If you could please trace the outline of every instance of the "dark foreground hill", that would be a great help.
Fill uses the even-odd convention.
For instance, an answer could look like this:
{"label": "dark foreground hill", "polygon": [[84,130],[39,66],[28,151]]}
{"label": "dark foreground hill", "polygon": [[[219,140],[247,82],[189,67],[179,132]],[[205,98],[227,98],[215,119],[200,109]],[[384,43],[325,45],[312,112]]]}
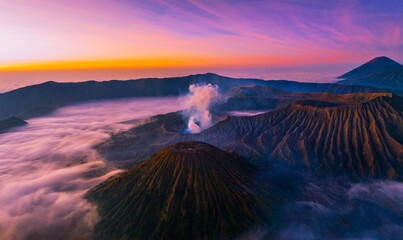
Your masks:
{"label": "dark foreground hill", "polygon": [[197,142],[181,142],[164,148],[148,160],[126,172],[99,185],[87,194],[89,200],[97,204],[102,220],[96,225],[95,230],[96,239],[233,239],[250,227],[256,224],[264,223],[270,211],[270,205],[266,194],[262,195],[262,188],[254,179],[258,171],[248,161],[233,154],[228,153],[208,144]]}
{"label": "dark foreground hill", "polygon": [[98,151],[110,160],[121,166],[128,166],[150,156],[167,145],[180,141],[197,140],[207,142],[223,149],[234,152],[251,160],[257,165],[264,164],[284,164],[300,170],[305,175],[317,177],[336,177],[343,176],[355,181],[370,178],[402,179],[403,173],[403,98],[389,94],[361,94],[359,98],[349,97],[361,100],[352,103],[348,101],[306,100],[298,100],[280,109],[256,116],[246,117],[226,117],[212,127],[199,134],[182,134],[185,124],[180,113],[173,113],[152,118],[147,123],[122,133],[113,135],[110,139],[97,146]]}
{"label": "dark foreground hill", "polygon": [[259,178],[250,177],[256,174],[256,169],[243,159],[217,149],[210,145],[198,142],[183,142],[165,148],[150,159],[119,176],[102,183],[87,194],[87,198],[98,206],[102,219],[95,228],[95,238],[100,239],[299,239],[306,236],[310,239],[400,239],[403,228],[402,209],[401,183],[390,181],[371,181],[352,184],[342,178],[335,182],[315,183],[314,179],[300,177],[291,167],[287,170],[268,168],[260,171]]}
{"label": "dark foreground hill", "polygon": [[400,64],[387,57],[377,57],[366,63],[338,77],[339,78],[344,80],[339,81],[340,84],[355,85],[371,86],[379,88],[403,89],[403,65]]}
{"label": "dark foreground hill", "polygon": [[148,97],[177,96],[186,94],[190,84],[205,83],[217,84],[223,92],[235,86],[252,85],[268,86],[289,91],[320,92],[345,93],[368,92],[387,92],[388,90],[377,89],[372,87],[340,85],[334,84],[303,83],[288,81],[267,81],[256,79],[242,79],[225,77],[210,73],[206,74],[199,74],[182,77],[164,78],[155,78],[121,81],[116,80],[100,82],[93,81],[74,83],[65,83],[47,82],[42,84],[30,86],[11,91],[6,93],[0,94],[0,120],[8,118],[12,116],[16,116],[26,119],[48,113],[60,107],[83,101],[131,97]]}

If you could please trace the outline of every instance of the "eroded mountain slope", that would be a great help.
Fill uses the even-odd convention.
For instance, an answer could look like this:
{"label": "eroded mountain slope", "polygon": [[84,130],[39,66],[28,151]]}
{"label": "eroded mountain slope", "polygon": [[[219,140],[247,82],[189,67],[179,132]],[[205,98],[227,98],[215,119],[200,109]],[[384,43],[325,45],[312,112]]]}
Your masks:
{"label": "eroded mountain slope", "polygon": [[199,142],[180,142],[166,147],[145,162],[118,176],[103,183],[88,193],[88,199],[98,205],[102,219],[95,227],[96,239],[233,239],[248,228],[257,224],[265,224],[274,202],[264,190],[268,188],[261,186],[255,179],[258,170],[246,160],[233,154],[228,153],[208,144]]}
{"label": "eroded mountain slope", "polygon": [[201,140],[251,159],[256,165],[265,164],[284,164],[295,167],[299,167],[304,174],[317,177],[326,176],[336,177],[341,176],[357,180],[369,178],[376,178],[401,179],[403,172],[403,103],[402,98],[389,94],[384,96],[367,95],[358,103],[349,104],[343,103],[338,104],[323,100],[299,100],[280,109],[256,116],[246,117],[234,117],[228,116],[220,121],[214,126],[199,134],[181,134],[185,126],[181,114],[177,113],[154,117],[150,122],[125,132],[113,136],[108,140],[97,147],[101,154],[118,164],[129,166],[150,156],[167,145],[184,140]]}

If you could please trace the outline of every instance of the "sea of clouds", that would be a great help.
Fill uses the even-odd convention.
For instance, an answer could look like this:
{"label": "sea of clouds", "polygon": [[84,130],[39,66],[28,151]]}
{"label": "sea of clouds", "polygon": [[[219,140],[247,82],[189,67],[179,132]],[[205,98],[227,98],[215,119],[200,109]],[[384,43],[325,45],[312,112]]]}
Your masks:
{"label": "sea of clouds", "polygon": [[180,110],[180,98],[137,98],[106,101],[90,102],[62,108],[46,116],[28,120],[28,125],[11,129],[9,132],[0,135],[0,239],[88,239],[91,234],[93,225],[99,220],[95,207],[82,198],[86,192],[97,184],[121,171],[104,162],[92,147],[96,144],[108,138],[110,132],[127,129],[134,125],[124,122],[135,119],[143,119],[151,116]]}

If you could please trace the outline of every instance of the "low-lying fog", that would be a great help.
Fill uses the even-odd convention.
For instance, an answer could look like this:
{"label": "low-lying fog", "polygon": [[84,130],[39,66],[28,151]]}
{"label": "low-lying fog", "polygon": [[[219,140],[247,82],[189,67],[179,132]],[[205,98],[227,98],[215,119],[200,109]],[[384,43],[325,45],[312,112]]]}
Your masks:
{"label": "low-lying fog", "polygon": [[[47,116],[29,120],[28,125],[11,129],[8,133],[0,134],[0,239],[11,239],[15,240],[28,239],[89,239],[93,225],[99,220],[95,207],[82,198],[88,190],[109,177],[122,171],[104,162],[92,147],[108,137],[110,132],[124,130],[132,127],[136,119],[140,120],[154,115],[177,111],[183,108],[186,99],[173,97],[171,98],[135,98],[85,103],[62,108]],[[398,239],[403,232],[403,184],[391,181],[383,182],[376,181],[368,184],[359,183],[351,185],[343,191],[340,204],[337,200],[331,207],[309,200],[286,203],[276,214],[274,224],[274,234],[279,239],[346,239]],[[245,239],[258,239],[273,230],[257,229],[245,234]],[[233,111],[231,115],[245,116],[259,114],[259,111]],[[210,119],[208,108],[200,108],[204,114],[188,114],[189,121],[191,116],[206,116]],[[202,122],[198,118],[196,122]]]}
{"label": "low-lying fog", "polygon": [[154,115],[176,111],[180,109],[179,98],[143,98],[125,99],[87,103],[62,108],[47,116],[29,120],[28,125],[12,129],[8,133],[0,134],[0,239],[87,239],[91,233],[91,229],[98,217],[94,207],[90,205],[82,198],[86,191],[104,180],[120,171],[104,163],[91,146],[109,137],[108,132],[127,129],[134,125],[122,122],[135,119],[141,119]]}
{"label": "low-lying fog", "polygon": [[268,109],[264,111],[258,110],[250,110],[234,111],[228,111],[227,114],[233,116],[250,116],[259,115],[265,113],[272,110]]}

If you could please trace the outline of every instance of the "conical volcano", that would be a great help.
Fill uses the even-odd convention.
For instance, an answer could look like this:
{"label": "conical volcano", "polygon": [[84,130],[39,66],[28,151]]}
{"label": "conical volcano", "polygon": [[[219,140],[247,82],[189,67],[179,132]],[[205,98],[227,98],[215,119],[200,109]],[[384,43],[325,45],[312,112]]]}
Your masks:
{"label": "conical volcano", "polygon": [[98,205],[102,220],[95,226],[95,234],[97,239],[232,239],[238,236],[249,227],[265,221],[269,211],[267,197],[263,197],[261,187],[253,178],[258,172],[247,160],[202,142],[181,142],[166,147],[146,161],[121,175],[105,182],[89,192],[88,199]]}
{"label": "conical volcano", "polygon": [[381,57],[377,57],[354,69],[338,77],[341,78],[347,78],[345,79],[352,78],[361,77],[375,73],[384,72],[391,72],[401,70],[403,70],[403,66],[397,62],[387,57],[383,56]]}
{"label": "conical volcano", "polygon": [[366,63],[338,77],[338,78],[345,79],[338,82],[339,84],[356,85],[370,86],[382,88],[397,89],[403,89],[403,66],[397,62],[387,57],[377,57]]}

